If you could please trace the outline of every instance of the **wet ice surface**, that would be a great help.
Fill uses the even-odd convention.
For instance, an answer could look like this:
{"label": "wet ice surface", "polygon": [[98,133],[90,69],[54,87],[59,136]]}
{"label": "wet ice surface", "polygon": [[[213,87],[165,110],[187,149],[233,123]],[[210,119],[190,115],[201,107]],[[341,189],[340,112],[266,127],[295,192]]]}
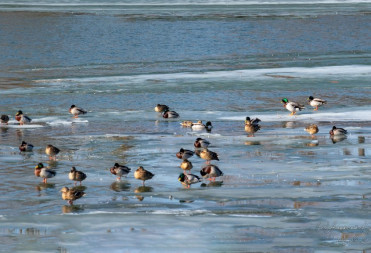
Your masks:
{"label": "wet ice surface", "polygon": [[[58,33],[45,35],[41,28],[31,36],[40,44],[50,46],[57,56],[43,65],[37,56],[43,46],[35,47],[18,24],[39,21],[38,25],[48,25],[55,21],[63,27],[67,24],[73,27],[72,33],[63,33],[69,42],[76,38],[74,31],[85,36],[91,31],[84,26],[94,21],[93,34],[108,30],[124,39],[127,34],[138,38],[137,29],[148,31],[152,29],[145,20],[129,20],[125,17],[112,15],[35,14],[15,15],[17,22],[6,22],[12,15],[1,14],[3,27],[11,27],[21,38],[4,37],[1,46],[4,53],[10,52],[6,45],[19,41],[30,41],[19,51],[20,59],[27,55],[31,60],[18,66],[8,65],[9,57],[2,57],[0,79],[0,112],[11,117],[9,124],[0,126],[0,228],[2,249],[8,252],[98,252],[105,250],[112,252],[175,252],[229,252],[233,251],[292,252],[368,252],[370,243],[370,213],[371,97],[368,37],[358,33],[350,39],[341,35],[360,31],[369,34],[368,15],[344,15],[297,18],[277,17],[232,19],[200,18],[193,20],[155,20],[156,29],[152,36],[167,45],[166,56],[175,54],[177,60],[161,58],[163,45],[147,54],[148,37],[144,37],[128,49],[119,44],[100,43],[105,47],[93,53],[86,53],[86,41],[75,44],[79,53],[68,47],[60,52]],[[178,182],[180,160],[174,155],[182,148],[194,150],[193,143],[198,136],[211,141],[209,149],[219,154],[220,161],[213,161],[225,174],[214,182],[205,180],[187,189]],[[87,194],[71,206],[61,199],[60,189],[65,186],[74,187],[67,175],[72,165],[88,174],[81,187]],[[190,51],[179,49],[181,36],[170,42],[167,35],[169,26],[175,29],[179,26],[189,31],[187,40],[198,45]],[[211,121],[214,127],[211,132],[195,131],[179,126],[182,120]],[[58,173],[45,184],[34,176],[34,168],[40,161]],[[180,119],[165,120],[152,109],[159,103],[165,103],[180,114]],[[306,109],[291,117],[280,102],[283,97],[305,104]],[[249,138],[244,130],[245,116],[261,118],[261,130]],[[275,32],[277,27],[293,41],[277,49],[275,41],[266,40],[265,34]],[[119,182],[108,170],[116,162],[129,166],[133,170]],[[139,165],[156,175],[144,185],[132,176]],[[329,102],[316,112],[306,103],[309,95],[325,99]],[[33,119],[31,124],[19,126],[13,116],[20,109]],[[47,143],[62,149],[55,162],[50,160],[44,151]],[[349,130],[347,137],[330,139],[329,132],[333,125]],[[87,109],[88,113],[75,119],[67,112],[72,103]],[[206,162],[195,155],[189,159],[193,164],[192,173],[197,175]],[[258,44],[246,43],[241,38],[250,39],[251,27],[256,27],[256,40],[266,42],[264,51]],[[23,140],[35,145],[33,152],[20,154],[18,147]],[[313,138],[303,129],[312,122],[318,125],[319,133]],[[295,31],[316,28],[304,38],[291,33],[290,27]],[[224,33],[231,40],[221,44],[212,36]],[[107,52],[112,46],[122,62],[115,62],[113,55]],[[314,36],[323,47],[309,47]],[[211,37],[203,36],[205,27],[213,33]],[[22,53],[31,49],[38,51],[30,56]],[[341,44],[330,36],[342,37]],[[310,51],[298,54],[303,47]],[[367,10],[367,2],[359,8]],[[346,26],[337,26],[341,20]]]}

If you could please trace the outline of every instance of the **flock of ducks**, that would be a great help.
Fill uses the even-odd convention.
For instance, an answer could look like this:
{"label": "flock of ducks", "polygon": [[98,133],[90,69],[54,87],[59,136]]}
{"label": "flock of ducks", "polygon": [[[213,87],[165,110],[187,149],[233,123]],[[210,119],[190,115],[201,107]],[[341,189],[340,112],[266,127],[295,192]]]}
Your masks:
{"label": "flock of ducks", "polygon": [[[214,182],[216,177],[224,176],[222,172],[217,165],[210,164],[210,161],[219,161],[218,154],[208,149],[210,143],[208,140],[198,137],[194,142],[195,151],[180,148],[176,155],[176,157],[182,160],[180,167],[183,171],[179,176],[178,179],[184,186],[188,188],[193,184],[201,182],[202,178],[190,172],[193,166],[189,159],[195,155],[206,161],[206,165],[200,170],[200,176]],[[70,205],[76,200],[86,195],[82,190],[77,187],[69,188],[64,186],[60,191],[62,194],[62,199],[67,200]],[[47,184],[47,179],[52,178],[56,176],[56,172],[47,168],[40,162],[34,169],[35,176],[43,178],[43,183]],[[181,126],[190,128],[196,131],[205,130],[209,133],[213,127],[210,121],[205,124],[200,121],[195,122],[189,121],[182,121]],[[246,116],[245,123],[245,131],[248,133],[248,137],[253,137],[256,132],[260,130],[260,119],[256,118],[252,119]],[[129,167],[115,163],[110,169],[110,173],[117,176],[117,180],[121,180],[121,177],[126,176],[130,173],[131,169]],[[171,109],[166,105],[158,104],[154,109],[157,113],[161,113],[163,118],[178,118],[179,114]],[[281,101],[286,109],[291,112],[290,115],[294,115],[306,107],[296,102],[283,98]],[[151,179],[156,175],[140,166],[134,173],[134,178],[142,181],[144,187],[146,181]],[[84,172],[79,171],[73,166],[68,174],[68,178],[73,181],[75,186],[79,182],[81,187],[82,180],[86,180],[87,176]],[[45,147],[45,152],[49,157],[50,160],[55,160],[61,149],[49,144]],[[20,110],[15,114],[15,118],[21,125],[30,123],[33,120]],[[324,99],[308,97],[308,103],[317,111],[319,107],[327,103]],[[72,104],[69,111],[75,119],[80,115],[86,114],[87,111]],[[344,129],[333,126],[330,132],[330,136],[345,136],[348,132]],[[22,152],[32,152],[34,146],[24,141],[23,140],[18,149]],[[317,125],[311,124],[304,129],[313,137],[319,130]],[[9,119],[9,115],[1,115],[1,124],[8,124]]]}
{"label": "flock of ducks", "polygon": [[[286,109],[291,112],[290,115],[294,115],[297,113],[296,112],[300,111],[305,108],[305,106],[296,102],[292,101],[290,101],[286,98],[283,98],[281,101]],[[329,133],[331,138],[334,143],[339,140],[343,140],[348,132],[346,130],[342,128],[338,128],[335,126],[333,126]],[[327,101],[319,98],[314,98],[313,96],[309,96],[308,101],[309,105],[313,107],[315,112],[316,111],[320,108],[319,107],[327,103]],[[315,124],[311,124],[306,127],[305,130],[306,131],[314,138],[314,136],[319,130],[318,126]]]}

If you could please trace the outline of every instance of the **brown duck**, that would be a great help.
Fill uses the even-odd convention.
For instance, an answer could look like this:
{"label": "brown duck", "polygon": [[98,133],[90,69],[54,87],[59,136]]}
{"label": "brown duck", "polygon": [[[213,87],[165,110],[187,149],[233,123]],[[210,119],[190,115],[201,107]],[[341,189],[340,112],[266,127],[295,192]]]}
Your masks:
{"label": "brown duck", "polygon": [[150,180],[154,175],[154,174],[146,170],[141,166],[134,172],[134,178],[139,179],[137,180],[142,180],[143,182],[143,187],[144,185],[146,180]]}

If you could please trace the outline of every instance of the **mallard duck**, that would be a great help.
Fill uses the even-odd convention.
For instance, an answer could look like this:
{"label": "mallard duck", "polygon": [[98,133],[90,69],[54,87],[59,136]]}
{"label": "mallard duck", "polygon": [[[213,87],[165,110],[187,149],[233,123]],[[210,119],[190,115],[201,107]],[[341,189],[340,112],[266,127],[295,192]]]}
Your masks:
{"label": "mallard duck", "polygon": [[83,172],[81,171],[77,171],[75,167],[72,167],[69,173],[69,175],[68,175],[70,180],[75,181],[74,185],[75,184],[76,185],[77,181],[78,183],[79,181],[81,186],[81,182],[86,179],[87,175]]}
{"label": "mallard duck", "polygon": [[134,172],[134,178],[139,179],[137,180],[142,180],[143,182],[143,187],[144,185],[146,180],[150,180],[154,175],[154,174],[146,170],[141,166]]}
{"label": "mallard duck", "polygon": [[197,138],[194,143],[194,146],[197,148],[207,148],[210,144],[211,143],[207,140],[201,138]]}
{"label": "mallard duck", "polygon": [[26,115],[25,116],[21,110],[20,110],[16,113],[15,118],[20,124],[21,125],[22,125],[26,123],[30,123],[32,120],[31,118]]}
{"label": "mallard duck", "polygon": [[250,119],[250,117],[246,117],[245,122],[245,131],[250,134],[247,136],[251,137],[249,136],[253,137],[255,132],[258,132],[256,131],[260,130],[260,125],[258,124],[261,120],[257,118],[253,119]]}
{"label": "mallard duck", "polygon": [[330,130],[329,134],[332,136],[336,136],[345,135],[347,134],[347,130],[346,130],[342,128],[338,128],[335,126],[333,126],[332,130]]}
{"label": "mallard duck", "polygon": [[290,102],[287,98],[283,98],[282,100],[282,104],[283,103],[285,108],[292,113],[289,115],[293,115],[298,111],[300,111],[305,108],[303,105],[301,105],[298,103],[291,101]]}
{"label": "mallard duck", "polygon": [[314,135],[314,134],[318,133],[319,130],[317,125],[316,124],[312,124],[308,126],[305,128],[305,131],[309,133],[312,137],[313,139]]}
{"label": "mallard duck", "polygon": [[205,128],[207,132],[211,132],[211,131],[213,127],[211,122],[209,121],[207,121],[205,125]]}
{"label": "mallard duck", "polygon": [[71,106],[69,110],[69,114],[70,112],[73,116],[74,115],[75,118],[78,118],[78,115],[82,114],[86,114],[87,112],[87,111],[83,109],[78,107],[75,105],[71,105]]}
{"label": "mallard duck", "polygon": [[208,163],[212,160],[218,160],[219,162],[218,154],[205,148],[201,151],[200,156],[202,159],[206,160],[207,164]]}
{"label": "mallard duck", "polygon": [[192,163],[186,159],[184,160],[183,160],[180,166],[181,169],[186,170],[191,170],[193,167]]}
{"label": "mallard duck", "polygon": [[184,160],[189,158],[193,156],[194,154],[194,152],[190,150],[188,150],[181,148],[178,153],[176,153],[177,158],[182,159]]}
{"label": "mallard duck", "polygon": [[186,121],[184,121],[180,123],[182,127],[192,127],[193,122],[188,120]]}
{"label": "mallard duck", "polygon": [[170,109],[169,108],[167,105],[161,104],[157,104],[155,108],[154,109],[155,111],[160,113],[165,111]]}
{"label": "mallard duck", "polygon": [[201,182],[201,179],[197,176],[193,174],[187,174],[181,173],[178,178],[178,182],[179,181],[188,188],[189,188],[191,184],[195,184],[196,183]]}
{"label": "mallard duck", "polygon": [[48,156],[49,154],[49,159],[55,159],[53,160],[57,159],[55,157],[60,151],[61,150],[56,147],[53,147],[55,146],[49,144],[49,145],[46,146],[45,152]]}
{"label": "mallard duck", "polygon": [[19,150],[22,152],[32,152],[34,146],[31,144],[29,144],[24,141],[23,140],[20,146],[19,145]]}
{"label": "mallard duck", "polygon": [[328,102],[324,100],[319,98],[313,98],[313,96],[309,96],[308,100],[310,105],[313,107],[314,107],[314,111],[318,110],[318,107],[322,106],[322,105],[327,103]]}
{"label": "mallard duck", "polygon": [[59,191],[62,192],[62,198],[63,200],[67,200],[70,205],[73,205],[73,201],[74,201],[84,196],[85,194],[84,192],[76,188],[69,189],[68,187],[64,187]]}
{"label": "mallard duck", "polygon": [[208,165],[204,167],[203,167],[200,172],[201,176],[206,179],[211,179],[209,180],[215,181],[215,179],[216,177],[223,176],[223,172],[215,165]]}
{"label": "mallard duck", "polygon": [[6,124],[7,125],[9,120],[9,116],[7,115],[1,115],[1,116],[0,120],[1,124]]}
{"label": "mallard duck", "polygon": [[179,116],[179,114],[178,113],[174,111],[164,110],[163,113],[163,118],[178,118]]}
{"label": "mallard duck", "polygon": [[43,183],[47,184],[47,178],[51,178],[55,176],[56,174],[56,172],[52,170],[45,168],[43,164],[41,163],[39,163],[35,168],[34,173],[36,177],[42,177],[43,179]]}
{"label": "mallard duck", "polygon": [[125,176],[132,170],[129,167],[122,165],[117,164],[119,163],[115,163],[113,167],[110,168],[110,171],[112,174],[117,176],[117,180],[121,180],[122,175],[123,176]]}

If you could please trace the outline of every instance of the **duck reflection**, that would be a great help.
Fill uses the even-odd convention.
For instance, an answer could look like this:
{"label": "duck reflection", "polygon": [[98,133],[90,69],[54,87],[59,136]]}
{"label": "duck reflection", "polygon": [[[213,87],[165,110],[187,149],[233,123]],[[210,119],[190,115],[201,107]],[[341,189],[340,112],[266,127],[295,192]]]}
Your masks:
{"label": "duck reflection", "polygon": [[19,140],[22,140],[24,136],[24,130],[22,129],[16,129],[16,134]]}
{"label": "duck reflection", "polygon": [[363,136],[358,136],[358,143],[360,144],[364,144],[365,142],[365,137]]}
{"label": "duck reflection", "polygon": [[116,192],[126,191],[130,191],[130,186],[131,186],[129,182],[125,181],[115,181],[110,185],[110,189],[111,189]]}
{"label": "duck reflection", "polygon": [[209,184],[203,183],[201,185],[201,187],[221,187],[223,185],[223,181],[212,181],[208,183]]}
{"label": "duck reflection", "polygon": [[136,193],[140,193],[151,192],[153,191],[153,187],[147,186],[139,186],[141,187],[137,187],[134,191]]}
{"label": "duck reflection", "polygon": [[8,132],[9,128],[7,127],[1,126],[0,130],[1,128],[1,133],[6,134]]}
{"label": "duck reflection", "polygon": [[319,145],[319,142],[317,141],[311,141],[313,142],[309,142],[305,144],[305,146],[310,147],[315,147]]}
{"label": "duck reflection", "polygon": [[88,188],[86,186],[80,185],[79,186],[75,186],[70,189],[70,190],[79,191],[84,191]]}
{"label": "duck reflection", "polygon": [[144,196],[140,195],[135,195],[135,196],[139,201],[143,201],[144,200]]}
{"label": "duck reflection", "polygon": [[250,146],[251,145],[261,145],[261,142],[259,141],[246,141],[245,144],[246,145]]}
{"label": "duck reflection", "polygon": [[334,135],[330,136],[330,138],[333,144],[337,144],[335,143],[343,141],[347,138],[345,135],[341,135],[335,136],[337,135]]}
{"label": "duck reflection", "polygon": [[45,162],[49,165],[47,167],[51,169],[56,169],[58,164],[58,161],[54,160],[49,160]]}
{"label": "duck reflection", "polygon": [[285,122],[282,122],[282,127],[285,128],[295,128],[296,127],[296,123],[293,121],[289,121]]}
{"label": "duck reflection", "polygon": [[180,203],[192,203],[195,201],[193,200],[179,200]]}
{"label": "duck reflection", "polygon": [[358,155],[361,156],[365,156],[365,149],[363,148],[359,148],[358,151]]}
{"label": "duck reflection", "polygon": [[36,190],[40,192],[41,191],[48,189],[53,189],[55,188],[55,184],[53,183],[41,183],[36,186]]}
{"label": "duck reflection", "polygon": [[75,205],[66,205],[62,206],[62,212],[65,213],[71,213],[80,212],[84,210],[84,208],[82,206],[78,205],[79,206]]}

